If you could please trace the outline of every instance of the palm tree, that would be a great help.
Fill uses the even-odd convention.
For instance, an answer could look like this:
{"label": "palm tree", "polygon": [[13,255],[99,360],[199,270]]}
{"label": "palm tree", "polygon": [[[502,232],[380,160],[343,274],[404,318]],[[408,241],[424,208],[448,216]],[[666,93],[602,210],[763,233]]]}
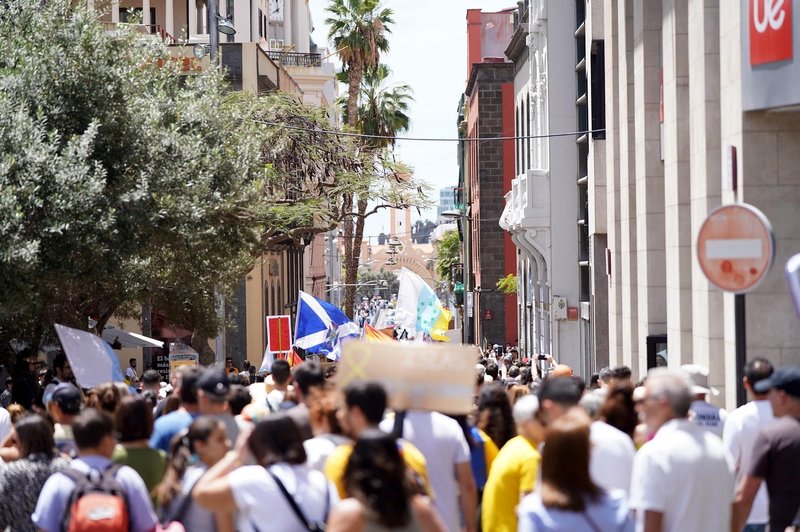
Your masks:
{"label": "palm tree", "polygon": [[[329,35],[347,73],[349,86],[348,97],[348,108],[355,111],[358,107],[359,89],[364,75],[378,69],[380,54],[388,52],[389,46],[385,33],[391,33],[390,25],[394,23],[392,10],[387,8],[380,9],[379,0],[333,0],[326,10],[331,16],[325,20],[329,27]],[[347,124],[355,129],[357,123],[357,114],[353,112],[347,115]]]}
{"label": "palm tree", "polygon": [[[391,32],[389,25],[393,24],[392,11],[387,8],[380,9],[379,0],[333,0],[326,10],[331,16],[325,20],[329,27],[329,36],[342,62],[349,79],[347,124],[352,128],[356,128],[358,120],[358,108],[359,90],[364,74],[373,71],[378,67],[381,53],[387,52],[389,47],[386,33]],[[363,236],[363,218],[359,218],[362,229],[361,235],[354,235],[352,219],[345,221],[343,238],[345,245],[345,313],[352,317],[355,303],[358,256],[356,250],[360,250],[360,241]],[[349,213],[353,206],[353,194],[346,194],[343,198],[343,206]],[[366,198],[359,198],[359,212],[363,202],[366,211]]]}
{"label": "palm tree", "polygon": [[404,84],[389,87],[384,84],[389,74],[389,68],[381,63],[378,68],[364,75],[361,89],[364,102],[359,106],[358,119],[358,124],[362,133],[375,136],[392,138],[372,138],[369,142],[371,148],[376,149],[390,147],[394,147],[395,141],[394,137],[400,133],[408,131],[410,124],[408,113],[409,104],[413,99],[411,86]]}

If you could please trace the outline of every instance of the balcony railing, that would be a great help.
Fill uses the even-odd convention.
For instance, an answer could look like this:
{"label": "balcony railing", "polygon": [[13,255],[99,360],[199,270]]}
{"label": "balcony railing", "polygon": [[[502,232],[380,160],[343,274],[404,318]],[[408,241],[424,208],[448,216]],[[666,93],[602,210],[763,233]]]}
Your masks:
{"label": "balcony railing", "polygon": [[266,53],[270,59],[279,63],[285,67],[317,67],[321,65],[321,54],[315,53],[307,53],[287,52],[275,50],[267,50]]}
{"label": "balcony railing", "polygon": [[160,25],[156,24],[149,24],[151,25],[123,23],[105,22],[103,24],[106,32],[112,32],[122,27],[128,28],[135,32],[147,35],[157,36],[168,44],[173,44],[178,41]]}

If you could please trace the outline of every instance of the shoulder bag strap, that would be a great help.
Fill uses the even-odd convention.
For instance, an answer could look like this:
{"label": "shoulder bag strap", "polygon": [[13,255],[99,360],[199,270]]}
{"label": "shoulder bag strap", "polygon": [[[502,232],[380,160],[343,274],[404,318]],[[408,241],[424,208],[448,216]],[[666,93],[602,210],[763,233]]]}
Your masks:
{"label": "shoulder bag strap", "polygon": [[287,501],[297,517],[305,526],[308,530],[312,530],[311,523],[306,518],[302,511],[284,485],[274,473],[268,469],[265,469],[272,478]]}
{"label": "shoulder bag strap", "polygon": [[402,438],[404,429],[404,423],[406,416],[406,410],[400,410],[395,413],[393,428],[391,434],[395,438]]}
{"label": "shoulder bag strap", "polygon": [[181,522],[193,500],[192,491],[205,474],[205,472],[197,478],[189,487],[187,492],[181,494],[182,499],[174,512],[166,516],[165,523],[173,521]]}

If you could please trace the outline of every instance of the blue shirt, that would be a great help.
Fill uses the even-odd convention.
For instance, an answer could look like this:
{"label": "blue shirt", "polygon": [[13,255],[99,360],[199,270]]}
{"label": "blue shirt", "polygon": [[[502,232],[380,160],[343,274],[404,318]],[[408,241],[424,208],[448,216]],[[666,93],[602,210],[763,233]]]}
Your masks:
{"label": "blue shirt", "polygon": [[171,452],[170,444],[175,435],[189,426],[192,422],[199,414],[193,414],[185,411],[179,410],[160,417],[155,421],[152,435],[149,441],[149,447],[162,450],[169,456]]}
{"label": "blue shirt", "polygon": [[[47,532],[59,532],[61,528],[61,521],[75,485],[71,479],[60,473],[55,473],[45,483],[39,496],[35,510],[31,517],[32,521],[38,528]],[[157,519],[152,507],[151,499],[143,480],[133,469],[127,466],[123,466],[117,471],[116,479],[126,491],[127,500],[130,517],[130,532],[147,532],[152,530],[156,527]],[[70,467],[82,472],[93,470],[103,471],[112,465],[111,460],[106,457],[94,455],[79,457],[71,461]]]}
{"label": "blue shirt", "polygon": [[603,493],[595,502],[586,501],[586,507],[584,512],[577,512],[545,507],[538,493],[531,493],[523,499],[518,508],[518,532],[554,532],[558,531],[595,530],[613,532],[634,532],[634,522],[627,504],[625,492],[619,490]]}

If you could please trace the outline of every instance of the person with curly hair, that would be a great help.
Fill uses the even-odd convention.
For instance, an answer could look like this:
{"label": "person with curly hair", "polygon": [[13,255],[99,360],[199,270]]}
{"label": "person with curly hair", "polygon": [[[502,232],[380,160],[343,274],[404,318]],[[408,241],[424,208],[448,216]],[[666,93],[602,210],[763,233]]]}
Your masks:
{"label": "person with curly hair", "polygon": [[509,397],[503,386],[499,384],[491,384],[482,387],[478,400],[478,412],[475,426],[487,434],[500,449],[505,443],[517,435]]}
{"label": "person with curly hair", "polygon": [[351,497],[345,499],[332,511],[327,528],[327,532],[396,531],[444,532],[445,526],[428,497],[414,493],[409,483],[404,461],[392,436],[376,429],[368,429],[362,433],[356,442],[345,472],[344,482]]}

